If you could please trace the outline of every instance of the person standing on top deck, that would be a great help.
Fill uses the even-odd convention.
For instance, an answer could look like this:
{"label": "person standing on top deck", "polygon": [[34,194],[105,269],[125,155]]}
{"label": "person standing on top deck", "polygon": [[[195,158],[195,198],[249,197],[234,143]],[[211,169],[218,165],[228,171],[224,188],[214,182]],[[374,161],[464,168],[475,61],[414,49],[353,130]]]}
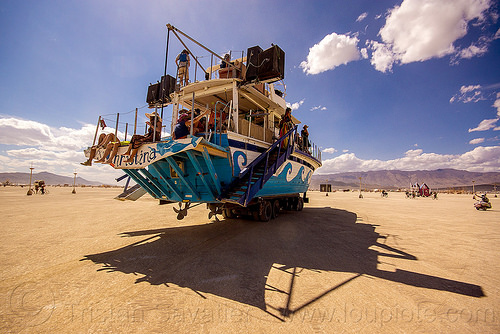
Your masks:
{"label": "person standing on top deck", "polygon": [[185,86],[188,84],[189,78],[189,73],[190,59],[188,51],[184,49],[177,57],[175,61],[177,66],[178,66],[178,75],[181,86]]}

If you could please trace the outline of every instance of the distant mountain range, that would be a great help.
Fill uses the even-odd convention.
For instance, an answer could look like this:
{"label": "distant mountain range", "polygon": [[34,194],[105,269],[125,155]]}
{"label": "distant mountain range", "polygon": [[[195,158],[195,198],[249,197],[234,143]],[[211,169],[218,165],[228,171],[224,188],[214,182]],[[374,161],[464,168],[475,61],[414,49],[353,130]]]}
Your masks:
{"label": "distant mountain range", "polygon": [[[44,180],[46,184],[51,185],[62,185],[66,184],[73,185],[74,177],[62,176],[47,172],[41,172],[37,173],[33,173],[32,178],[32,183],[36,180]],[[30,177],[30,173],[13,172],[15,173],[0,173],[0,183],[4,183],[4,182],[9,180],[10,184],[29,184]],[[90,181],[80,177],[76,177],[76,185],[101,185],[101,182]]]}
{"label": "distant mountain range", "polygon": [[394,189],[395,188],[408,188],[411,182],[413,184],[417,182],[420,184],[426,183],[431,189],[463,187],[468,188],[472,188],[472,180],[476,186],[487,185],[491,188],[496,183],[500,191],[500,172],[470,172],[462,170],[448,169],[439,169],[430,171],[426,170],[412,171],[386,170],[380,171],[358,172],[351,172],[320,175],[313,175],[310,187],[310,189],[319,189],[319,185],[327,183],[331,184],[334,189],[342,189],[351,188],[358,189],[360,184],[359,176],[361,177],[362,187],[371,189],[380,188]]}
{"label": "distant mountain range", "polygon": [[[472,188],[472,181],[474,181],[478,191],[483,188],[489,191],[496,183],[500,191],[500,172],[489,172],[485,173],[451,169],[440,169],[430,171],[426,170],[414,171],[385,170],[381,171],[357,172],[352,172],[318,175],[313,175],[310,187],[311,190],[318,190],[321,184],[330,183],[334,189],[358,189],[360,182],[359,178],[360,176],[363,188],[378,189],[382,188],[389,189],[408,188],[410,184],[417,182],[420,184],[426,183],[431,189],[456,188]],[[66,184],[73,185],[73,177],[62,176],[47,172],[41,172],[39,173],[33,173],[32,182],[36,180],[43,180],[50,185]],[[12,184],[29,184],[30,173],[0,173],[0,184],[8,180]],[[102,182],[90,181],[80,177],[76,177],[76,185],[102,185]]]}

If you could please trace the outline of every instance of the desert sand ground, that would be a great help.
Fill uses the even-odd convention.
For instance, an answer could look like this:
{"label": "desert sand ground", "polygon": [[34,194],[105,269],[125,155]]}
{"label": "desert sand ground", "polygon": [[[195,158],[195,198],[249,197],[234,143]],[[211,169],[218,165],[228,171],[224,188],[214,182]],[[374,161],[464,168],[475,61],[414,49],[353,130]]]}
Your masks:
{"label": "desert sand ground", "polygon": [[493,209],[485,212],[475,211],[471,195],[440,195],[438,201],[428,198],[406,199],[403,193],[390,193],[388,198],[381,198],[379,193],[365,193],[361,200],[356,193],[309,193],[310,201],[301,212],[287,212],[268,223],[237,219],[217,222],[209,219],[204,205],[192,208],[184,221],[177,221],[171,204],[161,206],[148,195],[135,202],[122,202],[112,199],[120,190],[109,189],[77,188],[77,194],[71,194],[71,188],[49,188],[49,195],[26,196],[27,188],[1,187],[0,192],[0,332],[5,333],[159,332],[222,333],[344,333],[499,333],[500,326],[500,199],[492,198]]}

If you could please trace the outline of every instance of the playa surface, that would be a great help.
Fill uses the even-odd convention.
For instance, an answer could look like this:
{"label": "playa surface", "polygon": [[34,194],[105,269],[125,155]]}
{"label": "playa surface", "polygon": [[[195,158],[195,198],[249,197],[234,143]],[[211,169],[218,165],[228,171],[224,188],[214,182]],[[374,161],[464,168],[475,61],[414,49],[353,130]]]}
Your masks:
{"label": "playa surface", "polygon": [[159,332],[221,333],[225,332],[280,333],[401,333],[499,333],[500,326],[500,199],[491,197],[493,209],[485,212],[475,211],[471,195],[439,195],[438,201],[428,198],[406,199],[404,193],[389,193],[389,198],[382,198],[379,193],[367,193],[359,200],[357,192],[309,193],[310,201],[301,212],[287,212],[268,223],[237,219],[217,222],[209,219],[205,204],[192,208],[184,220],[178,222],[170,204],[161,206],[148,195],[135,202],[121,202],[113,199],[120,189],[77,188],[77,194],[71,194],[72,188],[49,188],[49,195],[26,196],[27,188],[1,187],[0,192],[0,331],[4,333]]}

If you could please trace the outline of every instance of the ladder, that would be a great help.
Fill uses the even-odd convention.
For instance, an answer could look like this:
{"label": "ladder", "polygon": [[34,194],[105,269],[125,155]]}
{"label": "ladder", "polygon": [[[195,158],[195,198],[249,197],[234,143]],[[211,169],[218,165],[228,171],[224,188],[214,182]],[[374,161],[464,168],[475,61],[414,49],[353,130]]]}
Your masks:
{"label": "ladder", "polygon": [[138,184],[135,185],[129,188],[115,198],[115,199],[122,200],[130,200],[135,201],[148,192]]}
{"label": "ladder", "polygon": [[285,162],[290,156],[294,149],[294,139],[296,134],[297,124],[291,130],[280,138],[271,146],[267,150],[261,154],[244,169],[240,173],[238,177],[225,189],[219,199],[223,202],[233,203],[246,207],[264,185],[276,172]]}

